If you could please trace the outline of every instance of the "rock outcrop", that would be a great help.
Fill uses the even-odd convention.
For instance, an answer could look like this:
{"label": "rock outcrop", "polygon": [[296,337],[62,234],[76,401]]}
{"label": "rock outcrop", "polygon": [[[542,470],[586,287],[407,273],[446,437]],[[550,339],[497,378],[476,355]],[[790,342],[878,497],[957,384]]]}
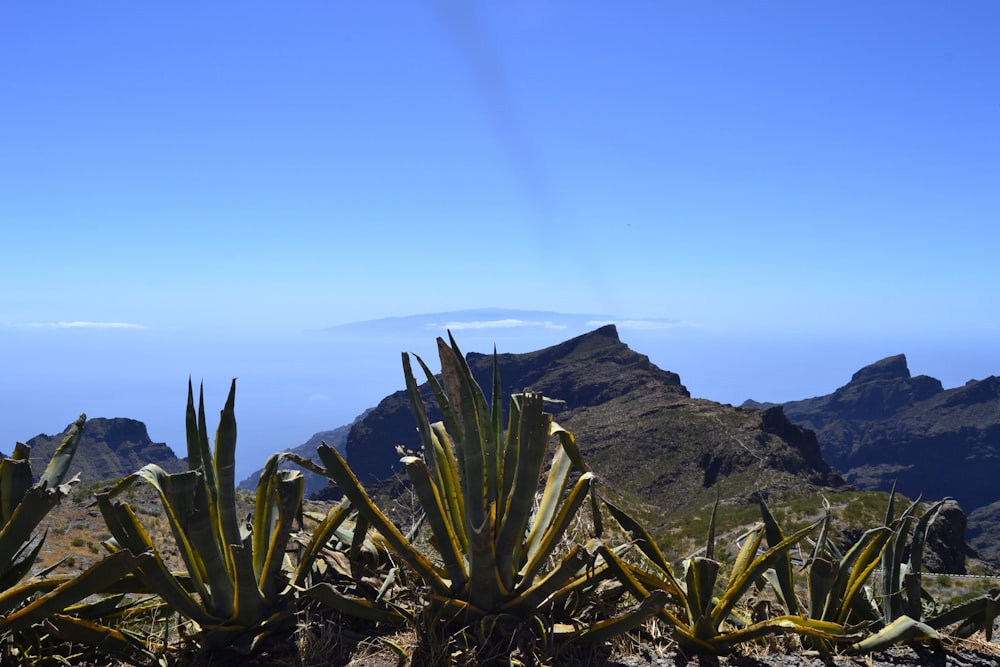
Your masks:
{"label": "rock outcrop", "polygon": [[975,509],[1000,500],[1000,488],[996,484],[1000,470],[1000,378],[990,377],[980,381],[973,380],[961,387],[945,390],[939,380],[926,376],[911,377],[904,355],[895,355],[859,370],[847,384],[826,396],[785,403],[781,406],[790,419],[816,432],[825,459],[850,482],[862,488],[888,490],[895,481],[899,490],[913,498],[922,493],[927,498],[954,497],[963,507]]}
{"label": "rock outcrop", "polygon": [[966,543],[967,517],[957,502],[948,498],[944,503],[937,517],[929,527],[924,558],[924,564],[929,571],[956,574],[966,574],[966,559],[976,555]]}
{"label": "rock outcrop", "polygon": [[[155,443],[149,437],[146,426],[143,422],[125,418],[94,418],[86,420],[71,468],[71,475],[79,472],[81,482],[90,482],[119,479],[136,471],[148,463],[155,463],[170,472],[186,470],[187,466],[165,443]],[[36,475],[41,474],[56,449],[66,436],[67,429],[56,435],[40,434],[25,443],[31,447],[32,468]]]}

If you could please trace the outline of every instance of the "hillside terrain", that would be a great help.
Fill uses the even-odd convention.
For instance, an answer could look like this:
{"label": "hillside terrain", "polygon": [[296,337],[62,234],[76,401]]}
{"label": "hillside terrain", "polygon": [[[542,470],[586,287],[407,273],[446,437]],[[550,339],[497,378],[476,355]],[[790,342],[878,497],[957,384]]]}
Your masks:
{"label": "hillside terrain", "polygon": [[[352,424],[348,424],[337,428],[318,432],[314,434],[304,443],[287,451],[319,463],[317,449],[321,443],[325,443],[339,452],[343,455],[346,448],[346,443]],[[328,479],[305,469],[303,473],[305,480],[305,496],[309,497],[324,488],[328,483]],[[248,491],[254,491],[263,470],[259,469],[240,482],[238,488]]]}
{"label": "hillside terrain", "polygon": [[[862,370],[837,395],[781,406],[760,404],[735,407],[692,397],[677,374],[660,369],[621,341],[614,326],[607,326],[539,351],[498,355],[504,395],[531,388],[554,400],[549,406],[557,421],[573,432],[585,458],[598,476],[601,492],[630,506],[659,538],[670,541],[678,550],[693,548],[704,538],[710,504],[721,498],[720,526],[734,528],[757,520],[755,498],[761,493],[794,522],[818,517],[825,496],[838,512],[852,514],[855,521],[877,517],[884,500],[857,494],[825,460],[824,449],[833,461],[861,463],[841,468],[857,487],[884,490],[889,484],[872,483],[874,473],[886,469],[886,463],[867,464],[847,439],[830,446],[829,434],[856,433],[856,424],[829,418],[833,405],[873,421],[902,412],[909,404],[933,399],[960,412],[963,392],[945,392],[933,378],[910,378],[903,357],[889,359]],[[360,416],[353,424],[317,433],[293,451],[313,459],[321,441],[345,453],[357,476],[376,493],[392,493],[393,479],[400,470],[397,446],[413,450],[420,448],[406,393],[397,391]],[[187,467],[165,444],[150,442],[144,425],[131,419],[95,419],[87,421],[74,465],[84,484],[122,478],[150,461],[173,471]],[[967,554],[964,549],[965,513],[950,505],[936,557],[941,571],[962,572]],[[997,508],[986,505],[974,511],[968,523],[981,542],[990,543],[1000,524]],[[36,470],[41,470],[63,435],[37,436],[30,441]],[[481,386],[491,385],[492,355],[468,353],[468,362]],[[308,473],[307,494],[322,498],[327,479]],[[896,470],[918,469],[920,460],[895,459]],[[924,497],[962,496],[934,486]],[[259,472],[240,483],[242,489],[252,490]],[[903,493],[914,498],[921,489],[901,483]],[[972,382],[963,389],[981,397],[984,391]],[[426,403],[430,405],[429,387],[423,386]],[[784,416],[786,407],[799,424]]]}
{"label": "hillside terrain", "polygon": [[[677,374],[660,369],[621,341],[615,327],[610,325],[559,344],[531,353],[498,355],[504,395],[529,388],[557,401],[550,406],[556,420],[574,434],[585,458],[598,476],[603,493],[622,497],[639,510],[655,532],[673,532],[683,522],[692,535],[703,529],[708,516],[702,511],[719,496],[729,509],[749,508],[748,519],[754,521],[756,506],[751,503],[759,492],[770,498],[803,498],[822,490],[830,494],[845,486],[842,479],[823,461],[815,435],[787,420],[780,409],[764,410],[737,408],[691,397]],[[416,451],[420,446],[406,393],[398,392],[387,397],[352,427],[346,443],[347,458],[359,479],[368,484],[393,477],[400,470],[397,446]],[[491,387],[492,355],[470,353],[466,357],[480,385]],[[429,388],[423,387],[429,408]],[[822,506],[816,494],[815,508]]]}
{"label": "hillside terrain", "polygon": [[[1000,563],[1000,477],[1000,377],[972,380],[960,387],[945,390],[939,380],[923,375],[911,376],[904,354],[880,360],[856,372],[847,384],[824,396],[788,402],[780,405],[790,420],[816,432],[824,457],[848,482],[862,489],[887,490],[896,482],[898,490],[912,497],[922,494],[927,498],[954,497],[969,516],[969,542],[985,556]],[[776,406],[749,401],[743,405],[768,409]]]}

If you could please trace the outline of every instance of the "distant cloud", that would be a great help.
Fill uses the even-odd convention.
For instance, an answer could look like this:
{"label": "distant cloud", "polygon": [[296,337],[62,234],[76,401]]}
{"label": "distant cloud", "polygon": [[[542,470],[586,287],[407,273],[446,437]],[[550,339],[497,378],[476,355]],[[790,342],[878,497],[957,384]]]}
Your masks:
{"label": "distant cloud", "polygon": [[113,329],[143,329],[148,328],[144,325],[134,323],[116,322],[67,321],[62,321],[58,322],[51,322],[29,323],[10,325],[11,326],[29,328],[46,328],[63,329],[86,328]]}
{"label": "distant cloud", "polygon": [[587,325],[597,327],[613,324],[620,329],[645,331],[666,330],[671,329],[691,327],[695,325],[687,322],[668,320],[603,320],[601,321],[593,320],[587,322]]}
{"label": "distant cloud", "polygon": [[310,401],[326,401],[330,400],[329,397],[321,393],[317,393],[309,396],[308,399]]}
{"label": "distant cloud", "polygon": [[498,320],[474,321],[451,321],[444,323],[430,323],[425,325],[425,328],[432,329],[445,329],[453,331],[473,329],[496,329],[501,328],[506,329],[520,327],[539,327],[547,329],[565,329],[567,326],[549,321],[531,321],[516,319],[500,319]]}

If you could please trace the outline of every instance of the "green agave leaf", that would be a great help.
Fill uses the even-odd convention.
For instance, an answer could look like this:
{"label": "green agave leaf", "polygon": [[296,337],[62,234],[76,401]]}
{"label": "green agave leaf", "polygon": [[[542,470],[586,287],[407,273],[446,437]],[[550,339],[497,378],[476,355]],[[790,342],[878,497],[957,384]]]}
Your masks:
{"label": "green agave leaf", "polygon": [[535,557],[541,547],[542,536],[546,533],[553,524],[558,510],[560,501],[565,493],[570,473],[570,459],[562,448],[558,448],[551,462],[549,472],[536,510],[531,518],[531,527],[527,537],[524,541],[527,551],[527,556],[529,560]]}
{"label": "green agave leaf", "polygon": [[[425,375],[428,384],[442,413],[447,432],[458,435],[461,431],[456,414],[452,408],[449,398],[437,377],[418,355],[413,355]],[[411,407],[415,416],[421,414],[427,419],[426,409],[417,389],[416,381],[412,382],[412,389],[410,389],[410,380],[408,380],[408,391],[411,401]],[[465,465],[463,449],[452,443],[452,449],[457,461],[458,468],[464,475]],[[408,357],[404,354],[404,372],[408,366]],[[451,440],[450,436],[447,441]]]}
{"label": "green agave leaf", "polygon": [[40,483],[30,487],[16,506],[10,519],[0,530],[0,572],[7,574],[12,567],[19,569],[17,565],[22,561],[21,556],[30,542],[31,536],[41,521],[56,504],[61,496],[60,491],[44,488]]}
{"label": "green agave leaf", "polygon": [[[230,569],[231,564],[220,543],[221,533],[209,508],[208,490],[203,481],[204,472],[200,469],[177,473],[168,473],[155,464],[148,464],[110,489],[106,495],[112,498],[134,481],[141,480],[148,483],[157,491],[179,552],[207,608],[213,616],[228,618],[233,614],[235,593]],[[130,509],[131,519],[125,524],[134,532],[141,528],[141,523]],[[112,530],[113,535],[121,541],[120,537]],[[134,541],[131,546],[136,549]]]}
{"label": "green agave leaf", "polygon": [[[236,510],[235,487],[235,453],[237,434],[235,415],[235,399],[236,381],[234,378],[225,404],[220,414],[220,420],[216,435],[214,458],[217,488],[218,516],[225,545],[239,545],[242,541],[240,530],[240,521]],[[206,481],[211,479],[206,477]]]}
{"label": "green agave leaf", "polygon": [[831,641],[837,640],[845,635],[845,630],[841,625],[802,617],[794,615],[786,615],[766,620],[740,629],[720,633],[709,642],[717,654],[729,654],[736,645],[774,635],[795,634]]}
{"label": "green agave leaf", "polygon": [[998,601],[1000,601],[1000,589],[995,589],[991,592],[964,602],[930,618],[925,621],[927,625],[939,631],[951,625],[962,624],[953,634],[958,637],[967,637],[979,630],[984,630],[989,642],[992,637],[993,623],[997,615]]}
{"label": "green agave leaf", "polygon": [[534,582],[531,586],[523,589],[514,597],[499,607],[496,611],[509,613],[522,617],[533,611],[538,610],[549,597],[575,577],[576,573],[589,561],[587,552],[576,544],[562,559],[557,567],[552,570],[544,577],[538,580],[524,578],[524,582]]}
{"label": "green agave leaf", "polygon": [[570,492],[557,515],[541,534],[521,574],[521,582],[531,582],[543,566],[545,562],[552,554],[556,546],[565,535],[571,522],[589,493],[593,477],[593,473],[584,473],[579,479]]}
{"label": "green agave leaf", "polygon": [[[34,536],[28,539],[14,556],[0,577],[0,592],[13,587],[25,577],[34,565],[44,543],[47,533],[47,529],[39,536]],[[39,578],[47,576],[54,566],[36,574]],[[6,611],[0,607],[0,614]],[[61,564],[61,560],[56,565]]]}
{"label": "green agave leaf", "polygon": [[199,388],[199,397],[197,411],[195,409],[192,383],[189,377],[188,390],[188,397],[186,413],[186,428],[189,470],[201,470],[205,478],[205,482],[213,514],[217,511],[218,503],[218,482],[208,436],[207,422],[204,401],[203,384]]}
{"label": "green agave leaf", "polygon": [[134,665],[150,665],[157,663],[157,656],[146,648],[145,642],[136,637],[117,628],[108,627],[87,619],[60,614],[53,614],[46,619],[46,625],[56,637],[63,641],[91,647],[98,650],[103,655],[113,657]]}
{"label": "green agave leaf", "polygon": [[490,505],[490,514],[480,526],[473,526],[470,533],[469,572],[469,580],[462,592],[472,607],[489,611],[498,607],[513,591],[506,588],[497,568],[497,557],[493,535],[496,506]]}
{"label": "green agave leaf", "polygon": [[[485,403],[481,390],[469,374],[464,373],[464,359],[452,340],[454,350],[448,347],[442,339],[438,337],[437,341],[441,366],[442,383],[455,417],[456,430],[449,430],[464,467],[461,471],[463,492],[466,508],[466,529],[469,536],[472,564],[470,568],[473,573],[487,569],[485,565],[476,566],[477,555],[492,558],[491,549],[482,540],[493,532],[487,529],[487,485],[485,477],[485,465],[486,447],[482,440],[491,418],[485,411],[479,412],[480,403]],[[487,595],[487,591],[479,591],[476,595]],[[475,536],[479,536],[480,543],[476,544]]]}
{"label": "green agave leaf", "polygon": [[[669,581],[659,578],[655,575],[623,561],[613,550],[602,544],[597,548],[599,553],[615,576],[637,600],[644,600],[650,593],[650,589],[666,591],[672,597],[678,599],[686,607],[686,593],[673,580]],[[656,615],[678,631],[685,631],[689,624],[680,619],[665,608],[661,608]]]}
{"label": "green agave leaf", "polygon": [[[550,434],[558,437],[561,448],[569,457],[575,469],[583,473],[592,472],[591,468],[587,465],[582,456],[571,432],[563,428],[553,421],[550,427]],[[593,527],[593,534],[594,538],[600,538],[603,532],[602,518],[600,510],[600,499],[597,491],[592,491],[590,498]]]}
{"label": "green agave leaf", "polygon": [[0,631],[17,632],[45,619],[51,615],[60,612],[70,605],[89,596],[103,591],[111,584],[119,580],[149,558],[148,554],[135,555],[129,551],[120,551],[106,557],[80,574],[67,581],[28,604],[0,619]]}
{"label": "green agave leaf", "polygon": [[[747,570],[757,556],[764,536],[763,526],[758,526],[752,530],[747,534],[734,562],[731,578]],[[780,544],[780,540],[775,544]]]}
{"label": "green agave leaf", "polygon": [[66,436],[53,455],[39,481],[39,485],[44,488],[53,489],[61,484],[68,470],[76,451],[87,418],[85,414],[81,414],[69,428]]}
{"label": "green agave leaf", "polygon": [[[402,357],[408,397],[426,457],[446,503],[446,513],[463,550],[467,551],[469,546],[465,513],[465,500],[462,490],[459,470],[464,468],[463,454],[455,447],[447,430],[441,423],[430,424],[417,381],[414,377],[408,353],[403,353]],[[457,433],[457,423],[447,396],[434,375],[419,356],[414,355],[425,374],[447,423]]]}
{"label": "green agave leaf", "polygon": [[[799,616],[799,605],[795,593],[791,557],[786,551],[775,561],[774,570],[778,584],[778,590],[788,615],[794,617]],[[759,501],[764,527],[764,534],[769,547],[775,546],[784,539],[784,535],[762,496]]]}
{"label": "green agave leaf", "polygon": [[830,614],[835,618],[839,613],[840,599],[831,604],[831,592],[836,584],[839,566],[837,562],[827,558],[814,558],[810,563],[808,574],[809,600],[810,604],[809,613],[812,618],[827,619],[827,610],[831,609]]}
{"label": "green agave leaf", "polygon": [[326,468],[324,473],[335,482],[357,511],[369,521],[374,529],[378,531],[392,550],[406,561],[408,565],[438,593],[447,595],[450,587],[441,577],[430,561],[417,550],[413,546],[400,532],[396,526],[375,506],[354,474],[337,451],[322,443],[317,451]]}
{"label": "green agave leaf", "polygon": [[435,539],[435,543],[451,582],[451,589],[455,591],[462,590],[468,583],[469,577],[459,541],[438,487],[433,480],[427,467],[422,460],[415,457],[404,457],[402,460]]}
{"label": "green agave leaf", "polygon": [[465,502],[460,480],[457,461],[451,439],[442,422],[437,422],[431,426],[431,447],[424,449],[432,455],[427,458],[434,464],[433,472],[441,494],[446,515],[458,540],[463,553],[467,552],[469,545],[468,538],[465,528]]}
{"label": "green agave leaf", "polygon": [[849,549],[840,564],[837,576],[824,613],[824,619],[840,623],[846,623],[848,613],[855,605],[860,598],[859,594],[871,574],[880,563],[883,551],[887,548],[894,531],[889,528],[883,527],[866,531],[858,542]]}
{"label": "green agave leaf", "polygon": [[[488,489],[487,497],[497,501],[498,512],[504,512],[506,508],[504,501],[505,496],[504,479],[509,470],[505,465],[503,431],[503,394],[496,346],[494,345],[492,361],[492,401],[487,413],[491,415],[490,436],[487,442],[487,465]],[[497,524],[502,525],[506,519],[502,513],[497,516]]]}
{"label": "green agave leaf", "polygon": [[906,593],[905,613],[915,619],[921,620],[922,614],[921,591],[921,575],[923,554],[928,531],[936,519],[944,505],[945,500],[941,500],[935,504],[922,515],[915,525],[910,547],[909,562],[909,572],[904,582],[904,589]]}
{"label": "green agave leaf", "polygon": [[656,543],[643,526],[626,512],[602,496],[601,501],[624,530],[628,532],[640,550],[648,560],[654,566],[673,584],[675,589],[679,591],[681,588],[674,578],[671,567]]}
{"label": "green agave leaf", "polygon": [[323,582],[302,591],[304,594],[340,612],[356,618],[385,623],[395,627],[402,627],[413,618],[411,614],[403,608],[385,601],[379,602],[367,599],[344,595],[328,582]]}
{"label": "green agave leaf", "polygon": [[[258,500],[257,504],[266,503],[271,507],[271,511],[259,513],[259,524],[255,513],[254,536],[259,526],[270,537],[267,543],[252,549],[253,565],[254,573],[258,580],[261,593],[267,600],[273,600],[280,594],[286,583],[283,571],[283,564],[287,547],[302,505],[305,486],[304,477],[298,471],[280,471],[267,485],[271,490],[270,495]],[[265,557],[262,569],[257,565],[260,561],[256,548],[261,549]]]}
{"label": "green agave leaf", "polygon": [[[516,572],[521,567],[522,547],[542,473],[549,435],[551,416],[543,411],[542,394],[527,393],[520,396],[521,404],[517,443],[518,450],[517,465],[510,473],[517,476],[506,501],[507,507],[506,517],[496,537],[497,568],[504,586],[508,590],[513,588]],[[529,535],[528,541],[537,545],[538,537]],[[547,531],[548,527],[536,523],[540,531]]]}
{"label": "green agave leaf", "polygon": [[904,615],[900,617],[874,634],[850,646],[846,652],[850,654],[864,654],[884,650],[895,645],[909,643],[917,641],[928,641],[940,643],[941,638],[939,633],[930,626]]}
{"label": "green agave leaf", "polygon": [[[130,590],[137,592],[157,594],[175,611],[201,625],[221,622],[222,618],[211,613],[198,601],[208,599],[209,591],[202,592],[203,582],[197,577],[186,577],[183,586],[181,578],[168,570],[159,554],[154,550],[152,541],[132,509],[127,504],[111,503],[109,492],[96,494],[98,505],[109,531],[114,536],[115,544],[138,553],[148,552],[152,554],[152,560],[141,563],[137,569],[138,578],[134,580],[142,586]],[[198,600],[193,596],[190,589],[193,585],[198,592]]]}
{"label": "green agave leaf", "polygon": [[267,614],[268,610],[277,605],[275,599],[265,599],[261,593],[256,575],[253,568],[252,548],[248,545],[229,545],[230,559],[235,568],[234,594],[233,605],[234,609],[231,616],[227,621],[226,625],[236,625],[250,630],[255,628]]}
{"label": "green agave leaf", "polygon": [[22,443],[17,443],[14,454],[10,457],[0,460],[0,514],[0,518],[4,524],[9,523],[16,509],[25,495],[32,486],[32,473],[30,465],[30,448]]}
{"label": "green agave leaf", "polygon": [[[707,639],[717,633],[717,624],[713,623],[711,618],[714,605],[713,601],[715,585],[721,565],[718,561],[704,557],[694,557],[688,560],[685,576],[687,594],[685,598],[689,624],[695,629],[694,634],[700,638]],[[704,631],[700,628],[704,625]]]}
{"label": "green agave leaf", "polygon": [[746,568],[739,571],[734,571],[726,590],[720,598],[716,607],[712,612],[716,628],[731,612],[735,605],[753,583],[762,577],[764,571],[773,567],[774,563],[791,548],[815,530],[821,523],[822,519],[795,532],[754,559]]}
{"label": "green agave leaf", "polygon": [[667,602],[669,594],[661,590],[654,590],[635,606],[628,610],[611,618],[604,619],[592,624],[577,634],[573,639],[590,643],[599,643],[606,642],[620,635],[637,630],[645,621],[656,614]]}

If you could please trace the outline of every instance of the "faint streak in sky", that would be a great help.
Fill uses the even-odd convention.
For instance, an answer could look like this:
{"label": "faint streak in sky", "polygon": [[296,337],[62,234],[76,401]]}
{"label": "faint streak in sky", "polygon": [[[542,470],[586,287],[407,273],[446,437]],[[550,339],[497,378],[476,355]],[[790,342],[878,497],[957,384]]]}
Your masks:
{"label": "faint streak in sky", "polygon": [[456,46],[460,56],[469,68],[472,77],[514,170],[537,217],[537,222],[534,226],[535,240],[540,251],[545,253],[555,239],[573,244],[577,266],[587,266],[587,271],[580,273],[576,280],[587,283],[591,292],[602,296],[605,309],[616,310],[621,300],[613,291],[602,257],[586,234],[561,220],[559,212],[554,205],[550,187],[517,113],[503,61],[498,52],[491,44],[473,3],[462,0],[439,0],[435,5],[446,31]]}
{"label": "faint streak in sky", "polygon": [[468,67],[475,86],[481,95],[488,114],[497,132],[500,142],[510,158],[516,176],[521,183],[529,200],[543,218],[547,218],[551,210],[548,188],[531,145],[516,112],[502,59],[492,46],[472,3],[452,0],[441,0],[436,3],[446,31],[454,43],[461,59]]}

